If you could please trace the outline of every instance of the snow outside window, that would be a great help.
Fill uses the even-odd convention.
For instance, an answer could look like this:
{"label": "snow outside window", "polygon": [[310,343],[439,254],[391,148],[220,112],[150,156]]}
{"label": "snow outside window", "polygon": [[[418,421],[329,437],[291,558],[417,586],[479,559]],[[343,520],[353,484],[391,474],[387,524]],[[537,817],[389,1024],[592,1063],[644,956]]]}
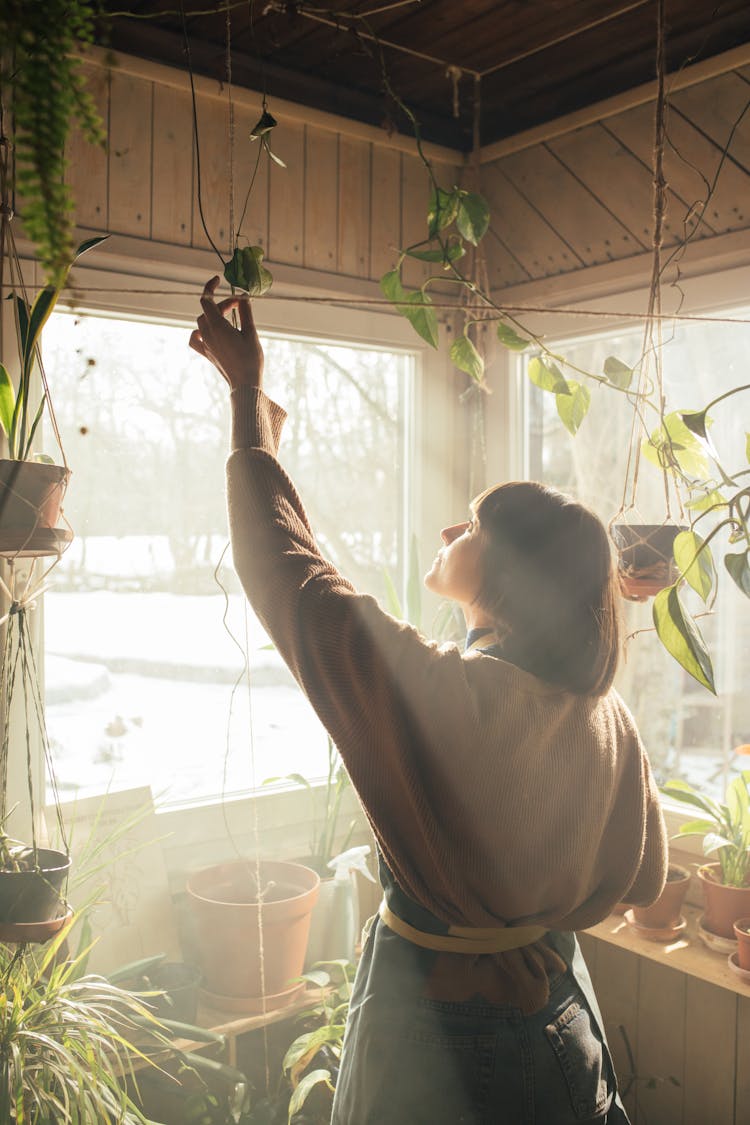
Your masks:
{"label": "snow outside window", "polygon": [[[64,509],[77,537],[54,572],[44,609],[47,723],[62,800],[149,784],[159,805],[201,802],[248,792],[268,778],[297,771],[309,777],[323,776],[327,762],[325,733],[249,608],[233,571],[228,548],[223,469],[229,446],[229,397],[225,382],[188,348],[188,327],[59,313],[45,330],[45,366],[53,378],[58,420],[73,473]],[[404,572],[408,416],[415,366],[414,353],[266,334],[266,390],[290,411],[282,441],[282,461],[299,487],[321,548],[357,587],[382,597],[386,571],[399,587]],[[245,653],[250,665],[249,686],[242,674]]]}
{"label": "snow outside window", "polygon": [[[710,788],[720,797],[729,773],[747,766],[747,759],[734,756],[733,747],[750,741],[750,698],[746,686],[746,671],[750,657],[750,617],[746,602],[721,563],[727,540],[714,548],[720,587],[714,615],[700,618],[701,629],[711,650],[719,694],[714,697],[683,671],[663,649],[652,630],[652,600],[641,605],[626,601],[627,633],[645,630],[627,642],[627,660],[619,673],[618,687],[634,714],[660,781],[676,776]],[[593,508],[607,524],[620,509],[632,413],[625,397],[591,384],[591,408],[575,439],[560,424],[554,397],[528,384],[528,474],[571,493]],[[699,409],[727,389],[746,382],[750,361],[750,331],[742,324],[679,322],[664,344],[663,361],[668,400],[683,410]],[[602,372],[604,360],[611,354],[631,365],[638,361],[642,348],[642,328],[549,344],[582,370]],[[713,437],[730,467],[744,464],[748,409],[740,396],[713,410]],[[664,521],[663,483],[659,471],[642,457],[637,492],[637,513],[628,514],[629,523]],[[692,612],[700,615],[706,609],[691,590],[683,595]],[[732,310],[732,318],[747,318],[750,310]]]}

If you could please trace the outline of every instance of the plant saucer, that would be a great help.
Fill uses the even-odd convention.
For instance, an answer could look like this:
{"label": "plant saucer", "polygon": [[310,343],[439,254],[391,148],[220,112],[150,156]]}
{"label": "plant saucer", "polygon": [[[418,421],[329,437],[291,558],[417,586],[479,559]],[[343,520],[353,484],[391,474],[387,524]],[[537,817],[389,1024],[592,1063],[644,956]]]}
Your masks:
{"label": "plant saucer", "polygon": [[666,943],[677,939],[685,930],[687,926],[686,919],[681,915],[677,922],[672,927],[648,927],[636,922],[633,910],[628,908],[625,912],[625,920],[634,933],[646,940]]}
{"label": "plant saucer", "polygon": [[739,966],[738,953],[736,950],[728,956],[728,962],[729,967],[743,982],[750,984],[750,971]]}
{"label": "plant saucer", "polygon": [[59,932],[71,919],[73,915],[73,908],[69,905],[63,914],[51,920],[32,922],[0,922],[0,941],[10,944],[41,943],[45,942]]}
{"label": "plant saucer", "polygon": [[698,935],[709,950],[726,956],[733,953],[737,950],[737,941],[715,933],[705,927],[703,921],[705,915],[701,915],[697,922]]}

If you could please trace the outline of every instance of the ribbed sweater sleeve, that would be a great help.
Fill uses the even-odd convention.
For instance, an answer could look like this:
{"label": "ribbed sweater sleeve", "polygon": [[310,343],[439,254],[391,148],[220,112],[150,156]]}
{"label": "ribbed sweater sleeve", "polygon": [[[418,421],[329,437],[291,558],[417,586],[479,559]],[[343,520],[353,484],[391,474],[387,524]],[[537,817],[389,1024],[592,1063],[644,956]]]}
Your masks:
{"label": "ribbed sweater sleeve", "polygon": [[234,390],[232,448],[227,467],[228,504],[234,564],[253,608],[338,747],[390,869],[405,892],[446,921],[477,926],[532,919],[569,928],[593,924],[630,889],[644,901],[657,897],[666,863],[663,824],[646,757],[630,715],[614,692],[603,700],[571,695],[500,660],[425,641],[414,629],[383,612],[372,597],[358,593],[319,552],[297,491],[276,457],[285,413],[259,390]]}

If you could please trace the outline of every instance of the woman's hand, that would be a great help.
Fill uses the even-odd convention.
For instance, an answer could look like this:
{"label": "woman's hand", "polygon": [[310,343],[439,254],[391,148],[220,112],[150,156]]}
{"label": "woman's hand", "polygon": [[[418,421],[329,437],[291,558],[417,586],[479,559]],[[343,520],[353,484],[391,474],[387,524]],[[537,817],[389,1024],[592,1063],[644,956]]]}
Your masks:
{"label": "woman's hand", "polygon": [[[224,377],[232,389],[245,385],[261,388],[264,360],[262,348],[255,328],[249,299],[245,296],[230,297],[217,303],[213,297],[220,279],[217,275],[207,283],[201,297],[202,312],[197,321],[197,327],[190,336],[190,347],[209,360]],[[238,310],[239,328],[234,327],[225,317],[233,309]]]}

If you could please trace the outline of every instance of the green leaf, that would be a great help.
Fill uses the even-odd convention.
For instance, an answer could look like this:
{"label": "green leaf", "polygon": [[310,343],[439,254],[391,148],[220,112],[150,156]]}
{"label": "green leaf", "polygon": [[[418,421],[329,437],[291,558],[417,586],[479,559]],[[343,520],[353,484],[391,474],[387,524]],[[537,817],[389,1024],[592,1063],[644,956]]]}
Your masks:
{"label": "green leaf", "polygon": [[456,226],[462,236],[473,245],[477,245],[488,229],[490,220],[490,213],[488,205],[482,196],[476,193],[466,193],[460,200],[456,217]]}
{"label": "green leaf", "polygon": [[724,563],[728,572],[740,590],[745,596],[750,597],[750,548],[738,553],[727,553],[724,557]]}
{"label": "green leaf", "polygon": [[95,236],[80,243],[75,252],[73,259],[74,262],[86,253],[108,239],[110,235],[103,235],[101,236]]}
{"label": "green leaf", "polygon": [[331,1081],[331,1072],[324,1069],[319,1069],[310,1072],[302,1079],[290,1098],[288,1110],[289,1120],[300,1111],[312,1089],[322,1083],[326,1084],[332,1092],[334,1088]]}
{"label": "green leaf", "polygon": [[565,393],[557,393],[556,398],[557,411],[563,423],[568,431],[575,436],[589,409],[591,396],[588,388],[574,380],[568,380],[569,391]]}
{"label": "green leaf", "polygon": [[727,502],[721,492],[717,489],[713,489],[696,496],[688,502],[686,506],[689,510],[701,512],[713,509],[717,510],[727,506]]}
{"label": "green leaf", "polygon": [[644,456],[652,463],[661,469],[677,468],[687,476],[702,479],[709,475],[710,467],[701,439],[689,430],[678,412],[672,412],[665,417],[662,425],[651,434],[649,438],[644,440],[642,448]]}
{"label": "green leaf", "polygon": [[[433,348],[438,349],[438,328],[437,315],[433,307],[430,297],[424,292],[419,290],[408,294],[406,306],[398,311],[402,311],[420,337]],[[409,309],[409,305],[416,306]]]}
{"label": "green leaf", "polygon": [[440,188],[433,189],[430,195],[427,218],[428,224],[428,235],[430,239],[434,238],[443,230],[450,226],[457,217],[460,201],[460,193],[457,188],[449,193]]}
{"label": "green leaf", "polygon": [[47,286],[39,292],[33,303],[29,317],[28,331],[24,349],[23,369],[25,377],[29,375],[33,359],[33,353],[43,327],[55,307],[59,294],[59,290],[51,286]]}
{"label": "green leaf", "polygon": [[671,779],[664,784],[660,788],[664,794],[681,802],[698,808],[707,814],[715,820],[720,817],[720,810],[718,804],[711,799],[698,792],[688,783],[678,779]]}
{"label": "green leaf", "polygon": [[467,373],[476,383],[481,383],[484,375],[484,361],[467,335],[460,335],[450,347],[450,357],[455,366]]}
{"label": "green leaf", "polygon": [[653,607],[653,619],[659,639],[667,650],[687,672],[710,691],[716,695],[711,659],[704,640],[698,627],[680,601],[677,589],[674,585],[661,590],[655,597]]}
{"label": "green leaf", "polygon": [[566,380],[561,371],[553,361],[535,356],[528,364],[528,378],[541,389],[556,394],[570,394],[570,389]]}
{"label": "green leaf", "polygon": [[531,341],[520,336],[510,325],[500,322],[497,326],[497,335],[500,342],[507,348],[513,351],[522,351],[530,345]]}
{"label": "green leaf", "polygon": [[260,297],[270,289],[273,283],[273,278],[271,274],[262,264],[264,252],[260,245],[241,248],[237,247],[230,261],[225,265],[224,276],[228,283],[235,288],[245,291],[251,297]]}
{"label": "green leaf", "polygon": [[403,288],[398,269],[385,274],[380,281],[381,292],[395,305],[398,312],[409,320],[415,330],[431,347],[438,348],[438,328],[436,312],[428,295],[421,290],[407,291]]}
{"label": "green leaf", "polygon": [[404,252],[407,256],[421,261],[448,264],[464,256],[466,251],[460,243],[453,242],[445,246],[445,251],[441,248],[423,251],[408,249]]}
{"label": "green leaf", "polygon": [[632,381],[634,370],[616,357],[610,356],[604,361],[603,371],[609,382],[614,386],[624,390],[628,389]]}
{"label": "green leaf", "polygon": [[696,819],[685,823],[680,826],[678,832],[678,836],[690,836],[697,835],[704,836],[708,833],[714,831],[715,827],[714,821],[705,819]]}
{"label": "green leaf", "polygon": [[734,843],[726,837],[714,832],[706,834],[703,843],[703,851],[704,855],[708,855],[721,848],[728,847],[732,848],[735,847]]}
{"label": "green leaf", "polygon": [[714,587],[716,577],[714,565],[710,549],[702,538],[693,531],[684,531],[677,534],[673,544],[673,555],[682,575],[705,603]]}
{"label": "green leaf", "polygon": [[251,140],[258,139],[268,135],[272,129],[277,126],[277,121],[268,111],[263,110],[262,115],[251,130],[249,136]]}
{"label": "green leaf", "polygon": [[15,390],[8,372],[4,365],[0,362],[0,423],[7,437],[11,436],[10,435],[15,404]]}

